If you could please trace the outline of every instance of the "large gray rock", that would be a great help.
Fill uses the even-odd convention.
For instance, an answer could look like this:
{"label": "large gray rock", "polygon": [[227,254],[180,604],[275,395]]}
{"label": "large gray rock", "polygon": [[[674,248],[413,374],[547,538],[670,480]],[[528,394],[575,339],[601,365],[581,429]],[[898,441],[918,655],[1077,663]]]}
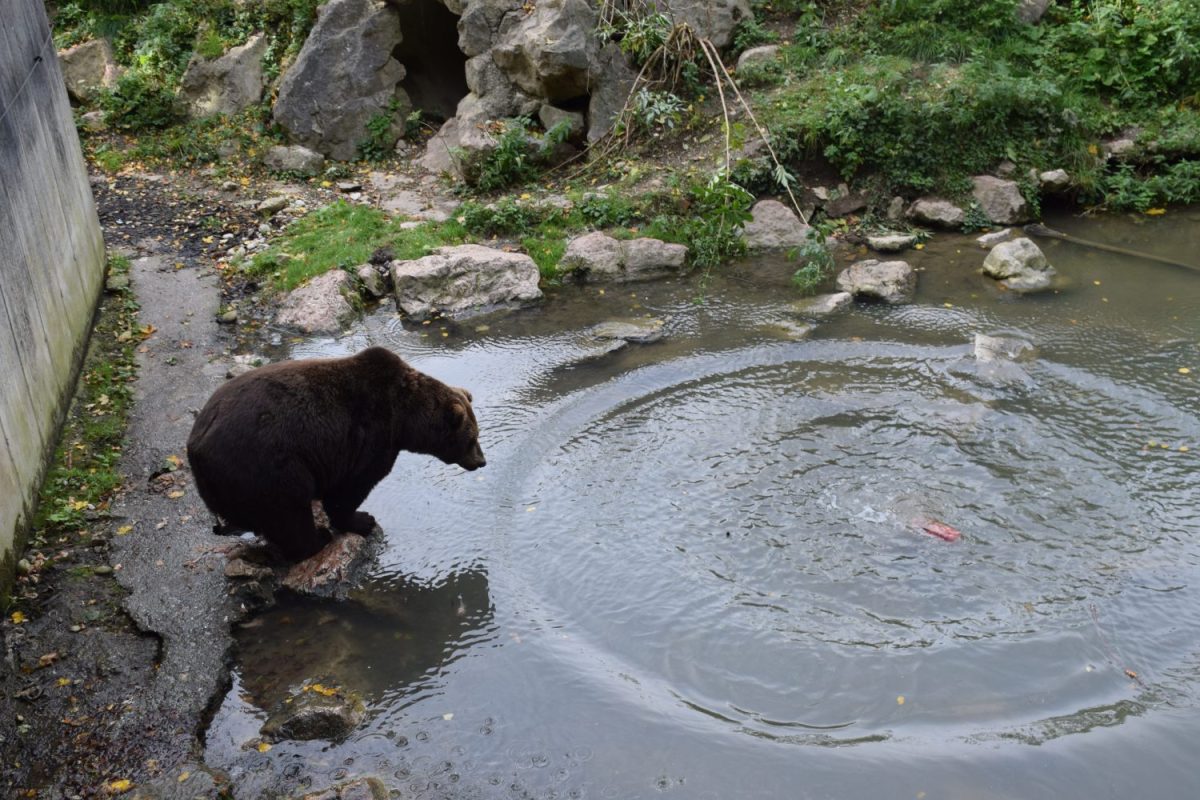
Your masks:
{"label": "large gray rock", "polygon": [[611,130],[626,102],[636,78],[636,73],[616,44],[609,44],[600,51],[595,63],[589,100],[587,140],[590,144],[598,141]]}
{"label": "large gray rock", "polygon": [[996,224],[1007,225],[1023,223],[1031,219],[1029,207],[1016,182],[987,175],[973,177],[973,196],[989,219]]}
{"label": "large gray rock", "polygon": [[1050,5],[1050,0],[1020,0],[1016,10],[1017,18],[1021,21],[1028,24],[1036,24],[1040,20]]}
{"label": "large gray rock", "polygon": [[262,34],[256,34],[245,43],[214,59],[206,59],[193,55],[181,80],[178,95],[192,118],[201,118],[218,114],[233,115],[259,102],[268,82],[261,62],[268,46],[267,38]]}
{"label": "large gray rock", "polygon": [[780,50],[780,46],[771,44],[747,49],[740,55],[736,64],[736,70],[740,71],[749,66],[760,64],[770,63],[776,59]]}
{"label": "large gray rock", "polygon": [[876,299],[891,304],[897,304],[911,301],[916,285],[916,274],[910,265],[902,260],[883,262],[871,259],[854,263],[838,275],[837,282],[838,288],[858,298]]}
{"label": "large gray rock", "polygon": [[492,58],[520,88],[531,95],[555,102],[588,94],[591,66],[598,50],[598,42],[593,34],[597,18],[595,9],[585,0],[541,0],[514,25],[502,26],[504,36],[492,48]]}
{"label": "large gray rock", "polygon": [[752,219],[743,227],[743,237],[750,252],[786,250],[804,245],[812,228],[802,222],[794,210],[778,201],[769,199],[758,202],[751,211]]}
{"label": "large gray rock", "polygon": [[353,279],[349,274],[341,270],[333,270],[316,277],[291,292],[283,301],[276,315],[276,324],[295,328],[305,333],[338,334],[354,317],[356,312],[347,298]]}
{"label": "large gray rock", "polygon": [[667,243],[649,237],[624,241],[618,240],[601,232],[593,232],[576,238],[570,241],[558,266],[560,272],[579,280],[599,282],[625,282],[658,278],[680,270],[685,266],[688,251],[685,245]]}
{"label": "large gray rock", "polygon": [[947,200],[933,197],[918,198],[909,208],[907,214],[910,219],[919,223],[933,225],[946,228],[959,228],[965,221],[965,212],[961,208]]}
{"label": "large gray rock", "polygon": [[499,141],[489,123],[494,117],[485,107],[483,99],[473,93],[469,93],[459,103],[455,117],[446,121],[436,134],[427,142],[425,153],[418,163],[426,170],[435,174],[446,173],[460,179],[479,164],[481,159],[497,148]]}
{"label": "large gray rock", "polygon": [[687,23],[700,37],[709,39],[719,48],[725,47],[732,42],[735,30],[742,21],[752,16],[752,10],[749,0],[666,0],[665,4],[669,10],[668,16],[676,23]]}
{"label": "large gray rock", "polygon": [[318,175],[325,167],[325,157],[319,153],[301,145],[284,146],[280,145],[269,148],[263,156],[263,163],[267,168],[282,172],[292,172],[304,175]]}
{"label": "large gray rock", "polygon": [[423,318],[438,310],[450,316],[461,316],[498,307],[515,306],[539,300],[543,295],[538,286],[539,274],[536,264],[526,254],[510,253],[478,245],[463,245],[439,248],[433,255],[410,261],[393,261],[390,265],[394,295],[399,308],[410,317]]}
{"label": "large gray rock", "polygon": [[996,245],[986,257],[983,266],[984,274],[1001,281],[1011,290],[1024,293],[1040,291],[1050,288],[1056,272],[1036,244],[1027,238],[1019,238]]}
{"label": "large gray rock", "polygon": [[69,97],[78,102],[86,103],[94,99],[100,90],[113,88],[116,84],[120,71],[115,61],[111,46],[106,39],[95,39],[65,49],[57,53]]}
{"label": "large gray rock", "polygon": [[1059,169],[1044,171],[1038,174],[1039,185],[1042,191],[1050,193],[1059,193],[1064,192],[1071,188],[1072,182],[1070,175],[1064,169]]}
{"label": "large gray rock", "polygon": [[586,124],[584,115],[580,112],[564,110],[549,104],[541,104],[538,113],[538,118],[545,130],[549,131],[565,123],[566,127],[568,140],[579,140],[585,132]]}
{"label": "large gray rock", "polygon": [[367,137],[366,124],[377,114],[394,112],[393,145],[403,132],[401,122],[410,108],[409,97],[399,85],[405,74],[404,67],[391,55],[401,40],[399,16],[396,9],[379,0],[331,0],[319,8],[318,19],[295,62],[282,79],[274,112],[275,119],[294,140],[337,160],[350,160],[356,157],[358,144]]}

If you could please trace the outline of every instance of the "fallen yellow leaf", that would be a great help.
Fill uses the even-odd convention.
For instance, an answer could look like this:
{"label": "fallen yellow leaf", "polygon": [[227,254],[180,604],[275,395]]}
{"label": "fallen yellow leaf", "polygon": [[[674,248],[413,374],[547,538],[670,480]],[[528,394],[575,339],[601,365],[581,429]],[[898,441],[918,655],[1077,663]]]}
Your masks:
{"label": "fallen yellow leaf", "polygon": [[897,704],[900,705],[904,705],[905,703],[905,697],[901,695],[897,697]]}
{"label": "fallen yellow leaf", "polygon": [[71,679],[65,677],[57,679],[56,683],[58,687],[63,687],[71,685]]}
{"label": "fallen yellow leaf", "polygon": [[184,771],[179,775],[177,780],[181,783],[187,780],[190,776],[190,772]]}
{"label": "fallen yellow leaf", "polygon": [[167,497],[171,499],[177,499],[183,496],[184,492],[180,490],[176,490],[168,493]]}
{"label": "fallen yellow leaf", "polygon": [[130,533],[133,529],[133,525],[125,525],[119,527],[116,531],[117,535],[126,535]]}
{"label": "fallen yellow leaf", "polygon": [[1182,367],[1178,369],[1178,373],[1185,375],[1190,374],[1190,369],[1186,367]]}
{"label": "fallen yellow leaf", "polygon": [[919,250],[923,250],[925,246],[923,243],[918,243],[914,245],[914,249]]}
{"label": "fallen yellow leaf", "polygon": [[305,691],[311,691],[328,697],[337,694],[338,689],[331,687],[326,687],[318,682],[305,687]]}
{"label": "fallen yellow leaf", "polygon": [[263,753],[268,752],[272,747],[272,745],[266,742],[260,742],[257,747],[258,752]]}
{"label": "fallen yellow leaf", "polygon": [[1163,215],[1167,212],[1165,208],[1149,208],[1144,213],[1149,216],[1158,216]]}
{"label": "fallen yellow leaf", "polygon": [[10,616],[12,623],[17,625],[26,623],[28,619],[24,613],[20,611],[14,611]]}
{"label": "fallen yellow leaf", "polygon": [[111,794],[120,794],[129,791],[132,787],[132,782],[128,779],[120,779],[110,782],[107,786],[107,791]]}

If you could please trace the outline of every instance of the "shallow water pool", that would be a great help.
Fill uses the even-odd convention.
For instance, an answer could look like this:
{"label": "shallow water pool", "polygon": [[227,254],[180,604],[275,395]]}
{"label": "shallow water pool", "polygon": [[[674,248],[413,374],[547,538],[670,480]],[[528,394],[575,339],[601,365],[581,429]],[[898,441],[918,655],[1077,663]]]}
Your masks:
{"label": "shallow water pool", "polygon": [[[296,793],[371,774],[404,798],[771,798],[1192,796],[1200,789],[1195,765],[1200,717],[1200,274],[1051,242],[1040,242],[1064,280],[1057,293],[1014,298],[977,273],[984,254],[969,237],[941,236],[906,258],[921,271],[916,302],[902,307],[858,305],[805,329],[790,311],[789,264],[763,260],[675,283],[559,289],[539,310],[405,329],[391,314],[375,314],[349,337],[297,345],[292,357],[348,354],[373,343],[390,347],[428,374],[472,390],[489,467],[474,474],[406,453],[364,504],[386,531],[378,567],[348,601],[286,600],[240,631],[235,682],[207,733],[207,760],[233,775],[240,798]],[[252,745],[269,708],[307,680],[352,689],[367,701],[367,721],[341,744],[284,742],[261,754]],[[1200,263],[1200,211],[1179,211],[1162,218],[1052,219],[1048,224],[1080,236]],[[666,321],[664,341],[602,354],[584,331],[595,322],[648,315]],[[1034,349],[1014,361],[980,362],[972,344],[978,333],[1019,339]],[[950,543],[920,531],[924,521],[941,520],[964,534]]]}

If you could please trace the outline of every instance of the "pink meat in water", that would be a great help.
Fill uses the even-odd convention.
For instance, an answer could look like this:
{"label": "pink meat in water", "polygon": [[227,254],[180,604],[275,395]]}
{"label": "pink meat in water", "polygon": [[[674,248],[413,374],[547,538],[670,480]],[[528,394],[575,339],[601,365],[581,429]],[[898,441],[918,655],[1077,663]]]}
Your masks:
{"label": "pink meat in water", "polygon": [[961,532],[954,528],[941,522],[934,520],[922,522],[921,527],[924,532],[939,537],[945,541],[952,542],[958,540],[961,536]]}

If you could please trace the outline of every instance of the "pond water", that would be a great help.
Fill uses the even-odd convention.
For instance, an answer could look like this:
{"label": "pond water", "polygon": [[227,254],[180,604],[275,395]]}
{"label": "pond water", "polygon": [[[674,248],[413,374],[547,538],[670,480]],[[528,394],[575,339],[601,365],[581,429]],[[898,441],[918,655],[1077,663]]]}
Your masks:
{"label": "pond water", "polygon": [[[1195,761],[1200,724],[1200,274],[1049,241],[1040,242],[1064,279],[1057,293],[1011,297],[977,273],[983,254],[969,237],[940,236],[907,259],[921,270],[916,303],[898,307],[856,305],[799,334],[787,264],[760,260],[700,281],[559,289],[540,310],[406,330],[391,314],[376,314],[350,337],[299,344],[291,356],[340,355],[382,343],[431,375],[473,391],[489,466],[474,474],[406,453],[364,504],[386,531],[379,565],[348,601],[286,600],[239,632],[235,682],[207,733],[207,760],[233,775],[240,797],[285,795],[373,774],[404,798],[770,798],[1194,796],[1200,787]],[[254,748],[265,711],[309,679],[352,690],[366,700],[367,720],[342,744],[279,742],[266,753]],[[1076,235],[1200,263],[1200,211],[1157,218],[1051,219],[1049,225]],[[600,321],[646,315],[666,321],[663,341],[599,356],[583,330]],[[978,362],[971,344],[976,333],[1020,338],[1035,350],[1014,362]],[[930,518],[962,531],[954,543],[920,532]]]}

